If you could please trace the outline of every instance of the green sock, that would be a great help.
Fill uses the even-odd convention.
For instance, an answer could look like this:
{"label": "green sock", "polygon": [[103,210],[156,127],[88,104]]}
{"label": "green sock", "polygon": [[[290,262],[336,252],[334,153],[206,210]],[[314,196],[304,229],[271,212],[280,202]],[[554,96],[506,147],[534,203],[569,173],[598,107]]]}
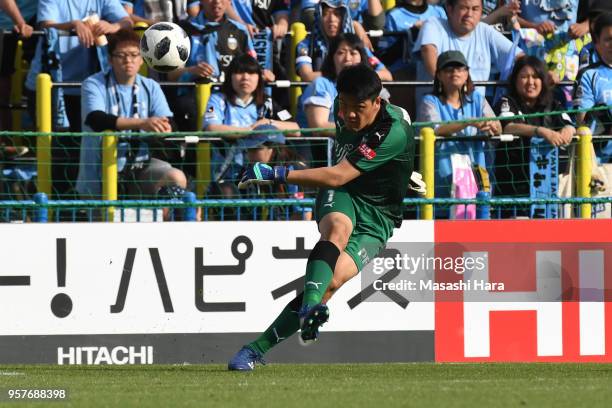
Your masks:
{"label": "green sock", "polygon": [[304,293],[304,298],[303,305],[312,306],[321,303],[322,299],[333,276],[333,273],[329,266],[326,262],[319,260],[308,262],[306,271]]}
{"label": "green sock", "polygon": [[[293,306],[294,300],[284,308],[280,314],[268,328],[265,332],[260,335],[256,340],[248,344],[249,347],[259,352],[263,355],[274,346],[292,335],[299,330],[299,323],[298,310],[300,302]],[[301,295],[297,298],[301,300]]]}
{"label": "green sock", "polygon": [[312,250],[307,263],[305,279],[305,283],[303,305],[312,306],[321,303],[324,295],[333,277],[333,272],[340,252],[336,246],[329,241],[319,241]]}

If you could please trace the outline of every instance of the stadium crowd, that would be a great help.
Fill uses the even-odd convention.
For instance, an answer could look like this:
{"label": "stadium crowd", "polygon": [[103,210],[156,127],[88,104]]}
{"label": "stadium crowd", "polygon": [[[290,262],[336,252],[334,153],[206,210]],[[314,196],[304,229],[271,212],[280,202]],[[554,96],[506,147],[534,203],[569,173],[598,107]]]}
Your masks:
{"label": "stadium crowd", "polygon": [[[566,170],[569,146],[578,126],[588,125],[594,133],[610,135],[612,116],[610,110],[586,114],[503,119],[510,116],[612,105],[612,4],[607,0],[396,0],[393,7],[378,0],[0,0],[0,30],[4,30],[0,71],[0,96],[10,96],[17,40],[21,38],[29,68],[23,87],[32,130],[36,127],[36,76],[48,72],[54,82],[79,82],[81,87],[54,88],[53,129],[86,132],[110,129],[124,131],[119,150],[119,169],[125,196],[149,198],[164,195],[179,195],[194,184],[196,154],[194,146],[136,137],[136,131],[231,131],[212,145],[209,197],[245,197],[254,192],[237,192],[235,185],[244,167],[253,160],[280,163],[301,168],[327,164],[327,143],[307,141],[309,137],[333,137],[333,132],[299,132],[303,128],[332,128],[336,77],[345,66],[367,63],[386,84],[382,97],[406,109],[412,120],[426,122],[465,121],[461,123],[433,125],[436,136],[452,139],[437,143],[435,197],[463,197],[457,171],[475,166],[488,175],[494,196],[544,198],[558,195],[558,175]],[[100,138],[53,137],[53,199],[100,198]],[[165,74],[149,70],[147,78],[138,73],[143,62],[134,25],[174,21],[190,35],[191,53],[185,67]],[[294,117],[290,114],[288,89],[266,84],[288,78],[291,64],[305,85]],[[194,86],[159,86],[166,82],[215,82],[202,122],[198,123]],[[4,137],[1,142],[0,163],[11,157],[31,154],[34,147]],[[309,34],[292,51],[290,27],[295,21],[304,23]],[[599,163],[608,163],[612,157],[612,141],[594,144]],[[306,192],[288,186],[267,193],[283,197],[303,197]],[[11,112],[6,104],[0,111],[0,130],[11,130]],[[555,217],[532,206],[523,213],[512,212],[503,216]],[[505,145],[489,138],[506,132],[520,137]],[[474,82],[492,80],[509,81],[509,87],[475,86]],[[393,81],[433,81],[433,86],[393,85]],[[16,177],[33,178],[36,169],[21,169]],[[436,213],[437,218],[456,217],[451,208]],[[245,135],[248,130],[268,130],[268,134]],[[44,29],[44,35],[31,35],[35,29]],[[295,214],[309,214],[301,207]],[[484,185],[477,176],[477,189]],[[571,81],[575,86],[560,86]]]}

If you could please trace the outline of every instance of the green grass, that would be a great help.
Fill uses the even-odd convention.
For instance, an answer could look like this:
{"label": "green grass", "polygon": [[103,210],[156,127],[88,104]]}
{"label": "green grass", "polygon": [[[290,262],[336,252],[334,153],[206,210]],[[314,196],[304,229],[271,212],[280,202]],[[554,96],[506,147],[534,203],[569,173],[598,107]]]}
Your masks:
{"label": "green grass", "polygon": [[[277,407],[307,406],[313,408],[330,406],[339,407],[363,406],[381,408],[392,406],[413,407],[522,407],[608,407],[612,406],[612,365],[598,364],[447,364],[417,363],[401,364],[269,365],[250,373],[227,372],[221,365],[153,366],[0,366],[0,388],[4,394],[8,388],[67,388],[69,392],[68,406],[81,407],[127,407],[131,406],[172,407],[184,406],[203,407],[225,406],[234,407],[254,406]],[[28,405],[11,402],[8,408]],[[46,404],[35,402],[28,406],[40,407]],[[56,407],[65,405],[56,402],[48,405]]]}

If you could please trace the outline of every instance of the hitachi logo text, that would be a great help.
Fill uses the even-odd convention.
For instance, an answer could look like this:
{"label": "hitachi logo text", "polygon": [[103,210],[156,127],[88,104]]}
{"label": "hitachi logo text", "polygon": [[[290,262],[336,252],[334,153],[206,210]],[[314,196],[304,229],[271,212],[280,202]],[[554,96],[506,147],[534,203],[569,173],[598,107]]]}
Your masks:
{"label": "hitachi logo text", "polygon": [[153,364],[153,346],[119,346],[111,348],[103,347],[89,346],[87,347],[69,347],[65,349],[62,347],[58,347],[57,352],[57,360],[59,365],[67,364],[71,365],[75,365],[85,364],[90,365],[113,364],[119,365],[130,364]]}

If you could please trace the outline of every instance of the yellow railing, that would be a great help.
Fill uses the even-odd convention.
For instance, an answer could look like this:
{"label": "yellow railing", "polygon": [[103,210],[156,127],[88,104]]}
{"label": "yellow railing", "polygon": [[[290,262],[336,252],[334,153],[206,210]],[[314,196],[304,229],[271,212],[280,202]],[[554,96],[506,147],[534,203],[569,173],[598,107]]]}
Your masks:
{"label": "yellow railing", "polygon": [[[149,76],[148,75],[148,67],[146,63],[143,63],[140,68],[139,70],[139,74],[145,77]],[[144,28],[144,29],[148,28],[148,24],[144,22],[138,22],[134,25],[136,29],[137,28]],[[144,35],[145,30],[136,30],[137,35],[142,39],[143,35]]]}
{"label": "yellow railing", "polygon": [[[196,194],[198,198],[203,198],[207,190],[209,182],[211,178],[210,161],[210,142],[199,142],[196,149]],[[204,117],[208,100],[209,100],[211,92],[211,83],[206,84],[196,84],[196,91],[197,117],[197,128],[202,129]]]}
{"label": "yellow railing", "polygon": [[[45,73],[37,75],[36,88],[36,115],[37,131],[50,133],[52,130],[52,119],[51,92],[52,84],[50,75]],[[51,161],[51,142],[52,138],[50,134],[46,135],[37,136],[37,146],[36,150],[37,158],[37,191],[51,196],[52,184]]]}
{"label": "yellow railing", "polygon": [[[577,162],[576,185],[577,189],[576,193],[578,197],[585,198],[590,198],[591,194],[591,190],[590,186],[592,173],[592,161],[597,159],[591,157],[592,149],[592,137],[590,129],[587,127],[580,127],[578,130],[579,139],[577,149]],[[592,208],[591,204],[585,203],[587,204],[580,204],[580,217],[586,219],[591,218],[591,212]]]}
{"label": "yellow railing", "polygon": [[[426,186],[426,193],[424,198],[434,198],[434,175],[435,139],[435,134],[433,128],[423,128],[420,133],[421,139],[419,147],[420,149],[420,171]],[[421,219],[428,220],[433,220],[433,205],[429,204],[423,204],[421,207]]]}
{"label": "yellow railing", "polygon": [[[118,200],[118,178],[117,155],[117,136],[110,134],[102,137],[102,200]],[[108,207],[107,209],[108,221],[113,222],[114,218],[114,207]]]}
{"label": "yellow railing", "polygon": [[[296,51],[298,43],[305,39],[307,34],[306,28],[304,24],[299,22],[291,24],[291,34],[292,32],[290,50],[289,75],[289,79],[292,81],[299,81],[301,80],[296,71],[295,65],[296,57],[297,59]],[[296,86],[289,87],[289,95],[290,111],[293,117],[297,116],[298,99],[302,92],[301,88]]]}

